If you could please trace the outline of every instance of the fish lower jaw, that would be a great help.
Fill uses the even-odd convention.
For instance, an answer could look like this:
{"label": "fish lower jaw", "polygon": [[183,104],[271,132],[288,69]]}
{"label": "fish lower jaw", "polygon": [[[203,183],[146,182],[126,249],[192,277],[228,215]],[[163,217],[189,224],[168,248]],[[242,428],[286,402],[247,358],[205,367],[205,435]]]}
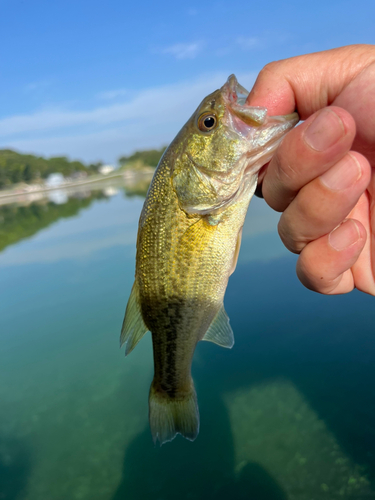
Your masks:
{"label": "fish lower jaw", "polygon": [[284,136],[275,138],[268,143],[266,147],[262,146],[256,149],[255,151],[253,150],[251,155],[248,159],[247,165],[244,170],[244,176],[253,175],[257,175],[264,165],[268,164],[271,160],[277,148],[280,144]]}

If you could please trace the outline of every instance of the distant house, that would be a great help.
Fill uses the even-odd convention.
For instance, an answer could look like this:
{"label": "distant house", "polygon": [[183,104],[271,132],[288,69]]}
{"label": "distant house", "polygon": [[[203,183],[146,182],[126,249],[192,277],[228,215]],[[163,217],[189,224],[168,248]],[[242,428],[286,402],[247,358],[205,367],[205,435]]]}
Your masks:
{"label": "distant house", "polygon": [[111,165],[102,165],[98,170],[100,174],[105,175],[106,175],[114,171],[116,169]]}
{"label": "distant house", "polygon": [[60,173],[53,173],[49,175],[45,181],[45,185],[49,188],[53,188],[61,186],[65,183],[65,179],[63,175]]}

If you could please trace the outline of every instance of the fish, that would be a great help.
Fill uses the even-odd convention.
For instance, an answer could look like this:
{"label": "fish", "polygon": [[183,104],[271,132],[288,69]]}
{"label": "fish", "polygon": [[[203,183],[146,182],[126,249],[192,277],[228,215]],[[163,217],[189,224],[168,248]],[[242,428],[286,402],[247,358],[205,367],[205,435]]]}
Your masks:
{"label": "fish", "polygon": [[191,373],[192,358],[198,341],[209,341],[230,349],[234,343],[234,336],[223,303],[229,277],[235,270],[241,243],[242,229],[249,204],[256,188],[259,170],[269,161],[283,137],[299,120],[298,113],[282,116],[268,116],[266,108],[249,106],[246,102],[248,92],[232,74],[223,86],[206,97],[163,154],[153,176],[140,216],[137,243],[135,279],[127,305],[119,344],[125,344],[125,355],[129,355],[148,330],[152,335],[154,375],[149,394],[149,422],[153,441],[163,443],[173,440],[178,433],[193,442],[199,433],[199,412],[196,393]]}

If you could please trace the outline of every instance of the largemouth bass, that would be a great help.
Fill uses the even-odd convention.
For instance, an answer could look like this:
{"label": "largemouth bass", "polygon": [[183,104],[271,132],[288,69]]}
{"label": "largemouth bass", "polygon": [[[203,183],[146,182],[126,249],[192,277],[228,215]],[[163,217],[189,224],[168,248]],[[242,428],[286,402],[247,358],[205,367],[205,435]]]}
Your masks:
{"label": "largemouth bass", "polygon": [[152,333],[154,364],[154,375],[149,396],[149,420],[153,440],[162,443],[172,440],[178,432],[187,439],[194,440],[199,432],[199,415],[196,394],[191,374],[192,358],[198,341],[207,340],[229,349],[234,345],[234,337],[223,304],[223,300],[229,277],[235,269],[241,242],[241,234],[248,205],[256,187],[259,170],[270,158],[283,137],[299,120],[296,113],[287,116],[269,117],[265,108],[251,107],[245,103],[248,94],[232,74],[223,87],[205,98],[165,152],[156,170],[141,213],[138,232],[135,280],[126,310],[121,336],[121,344],[126,343],[125,354],[129,354],[147,331]]}

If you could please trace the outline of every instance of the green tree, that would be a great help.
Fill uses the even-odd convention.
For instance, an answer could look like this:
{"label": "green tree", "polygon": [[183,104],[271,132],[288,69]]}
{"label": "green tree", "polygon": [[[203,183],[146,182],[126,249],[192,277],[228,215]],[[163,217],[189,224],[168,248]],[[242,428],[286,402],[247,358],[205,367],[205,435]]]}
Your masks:
{"label": "green tree", "polygon": [[48,159],[31,155],[18,153],[17,151],[5,150],[0,150],[0,189],[19,182],[30,182],[39,178],[46,178],[50,174],[56,172],[63,174],[65,176],[69,176],[78,171],[84,171],[90,174],[95,173],[97,169],[96,170],[86,166],[80,161],[70,161],[65,157],[56,157]]}
{"label": "green tree", "polygon": [[140,162],[147,166],[156,167],[158,164],[162,155],[166,149],[166,147],[162,147],[162,148],[158,150],[156,149],[140,151],[137,151],[130,156],[124,156],[120,157],[118,161],[122,165],[128,164],[131,165],[131,163]]}

